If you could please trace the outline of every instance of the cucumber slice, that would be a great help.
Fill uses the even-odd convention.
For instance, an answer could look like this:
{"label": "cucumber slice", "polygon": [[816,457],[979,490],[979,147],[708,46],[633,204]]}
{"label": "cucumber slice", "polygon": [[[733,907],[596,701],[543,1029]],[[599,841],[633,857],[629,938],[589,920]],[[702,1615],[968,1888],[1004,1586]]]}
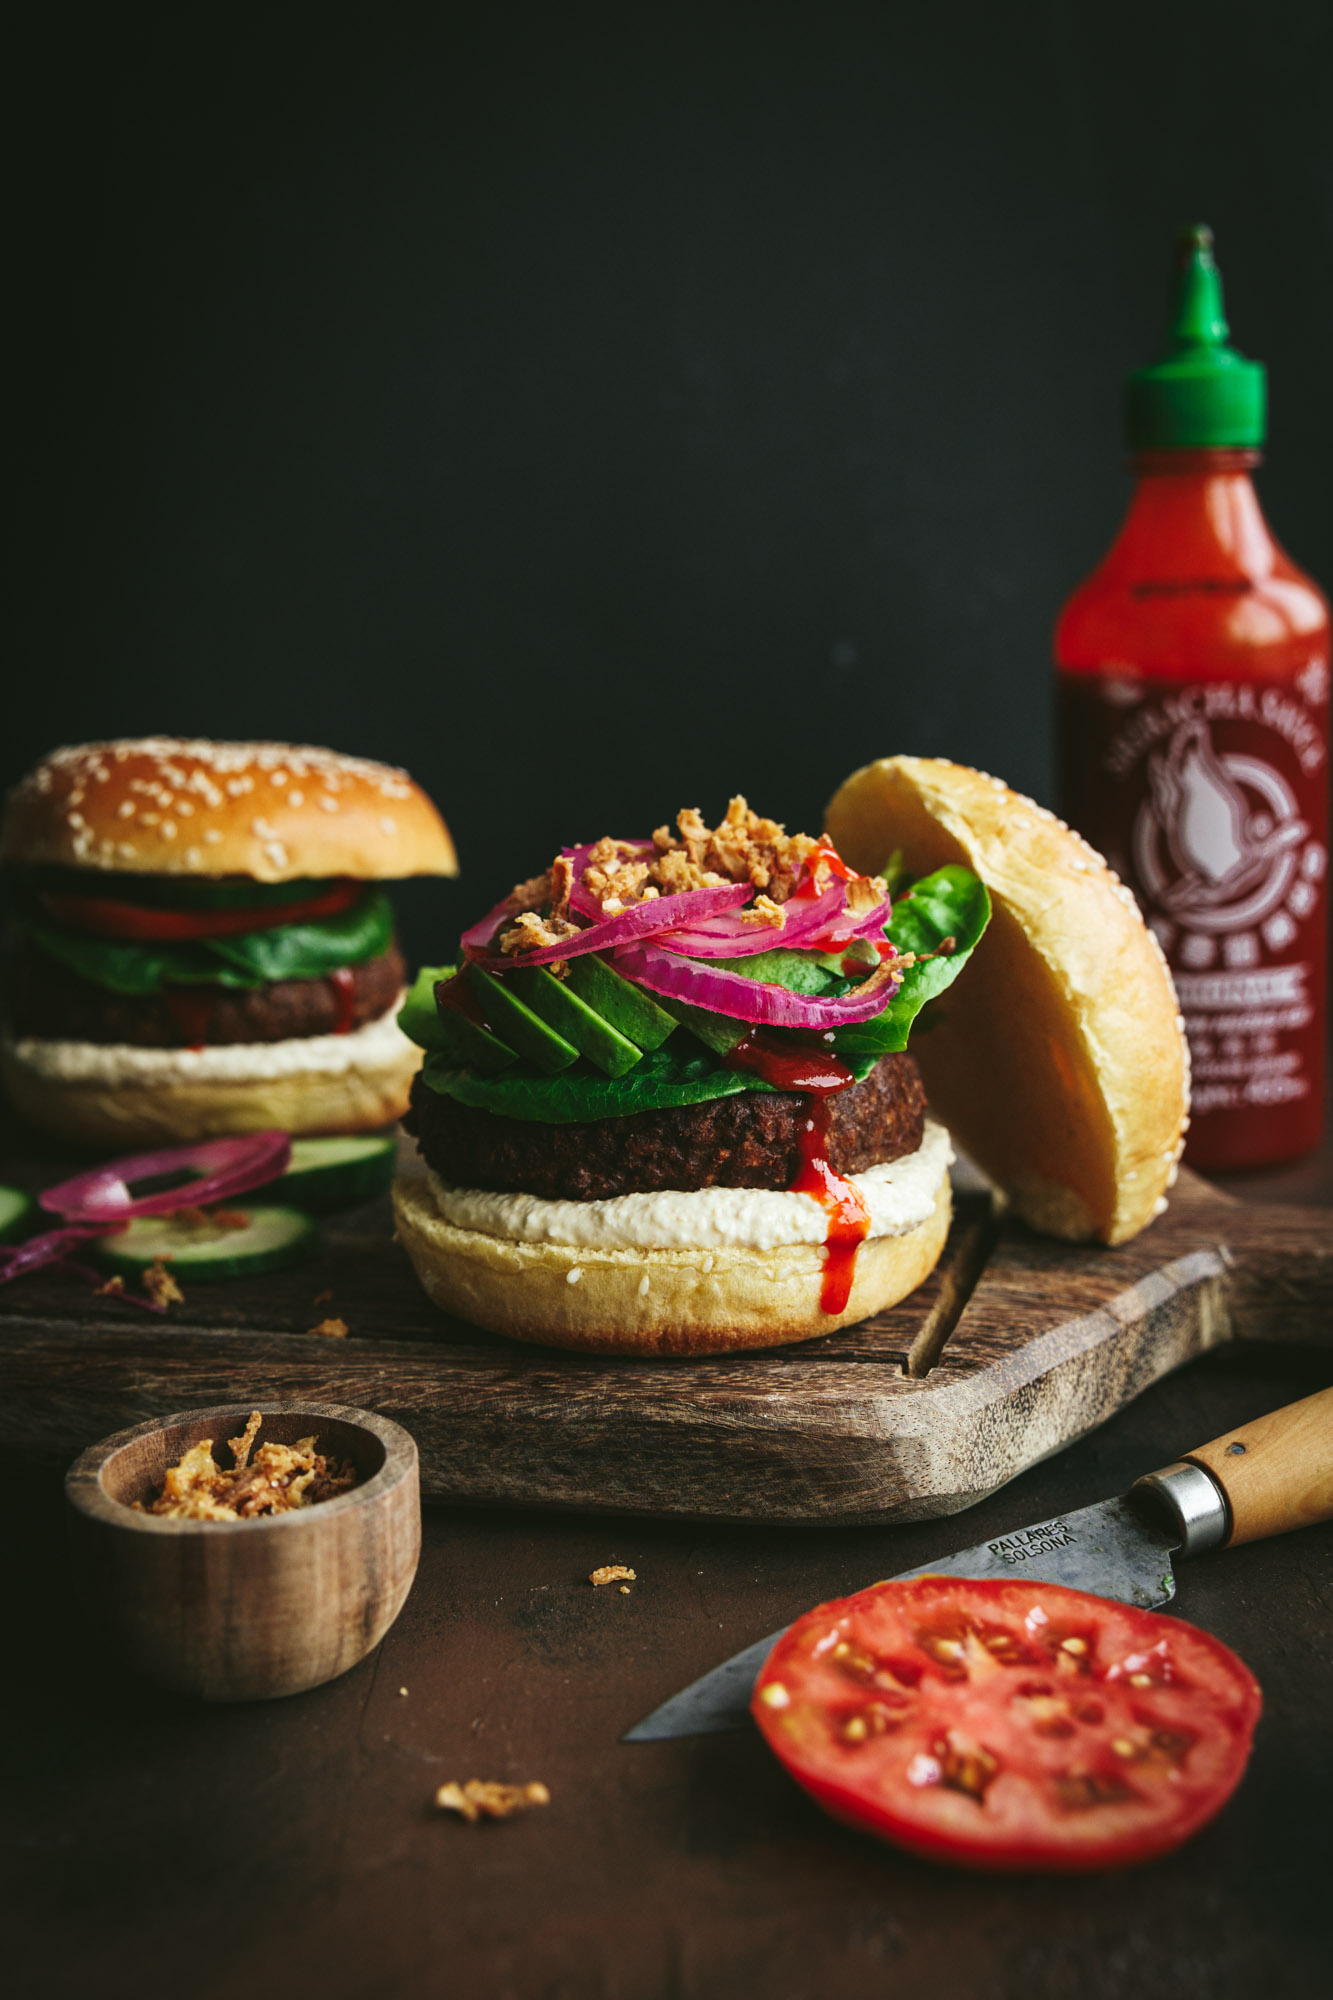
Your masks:
{"label": "cucumber slice", "polygon": [[293,1208],[274,1206],[247,1210],[247,1225],[223,1231],[192,1226],[169,1216],[136,1218],[122,1233],[99,1241],[93,1253],[103,1266],[128,1278],[137,1278],[147,1266],[160,1259],[169,1260],[173,1275],[181,1280],[208,1281],[255,1275],[287,1267],[313,1255],[319,1244],[319,1231],[309,1216]]}
{"label": "cucumber slice", "polygon": [[7,1185],[0,1185],[0,1242],[4,1242],[21,1233],[36,1207],[34,1199],[23,1191]]}
{"label": "cucumber slice", "polygon": [[[292,1140],[290,1165],[283,1175],[253,1192],[263,1200],[289,1204],[310,1213],[348,1207],[372,1199],[390,1186],[396,1167],[396,1143],[392,1135],[347,1135],[316,1138],[299,1138]],[[238,1197],[239,1206],[247,1197]]]}
{"label": "cucumber slice", "polygon": [[513,971],[508,978],[527,1004],[608,1076],[618,1077],[641,1062],[643,1052],[577,994],[572,992],[543,967],[534,967]]}

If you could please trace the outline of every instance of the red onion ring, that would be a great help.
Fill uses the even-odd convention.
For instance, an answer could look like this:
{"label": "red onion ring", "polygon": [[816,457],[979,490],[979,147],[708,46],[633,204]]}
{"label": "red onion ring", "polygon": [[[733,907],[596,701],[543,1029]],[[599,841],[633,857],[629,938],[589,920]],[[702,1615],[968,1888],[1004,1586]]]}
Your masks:
{"label": "red onion ring", "polygon": [[836,880],[818,898],[791,897],[782,907],[787,915],[781,928],[752,923],[742,925],[740,911],[654,937],[654,943],[664,949],[695,958],[747,957],[771,949],[798,946],[836,922],[846,905],[845,885]]}
{"label": "red onion ring", "polygon": [[[583,878],[595,842],[576,847],[563,849],[561,857],[571,862],[573,879],[569,900],[571,909],[576,916],[582,916],[594,921],[601,920],[601,905],[583,887]],[[618,843],[623,847],[631,849],[636,858],[642,859],[656,852],[654,842],[649,839]]]}
{"label": "red onion ring", "polygon": [[902,974],[894,959],[886,959],[876,971],[846,995],[820,998],[792,993],[786,989],[665,952],[655,942],[628,945],[615,952],[613,964],[627,978],[649,990],[734,1019],[775,1027],[830,1029],[878,1016],[896,991]]}
{"label": "red onion ring", "polygon": [[[47,1190],[38,1196],[40,1206],[72,1223],[95,1225],[88,1233],[102,1233],[137,1216],[158,1215],[235,1196],[267,1183],[285,1170],[290,1160],[290,1135],[284,1131],[270,1130],[148,1152],[105,1164]],[[135,1199],[130,1192],[130,1183],[193,1167],[202,1169],[200,1177],[178,1187]]]}
{"label": "red onion ring", "polygon": [[20,1245],[0,1248],[0,1285],[62,1259],[80,1245],[92,1239],[109,1233],[106,1224],[61,1227],[30,1238]]}
{"label": "red onion ring", "polygon": [[[719,910],[740,907],[752,894],[749,884],[726,884],[638,902],[616,915],[544,948],[510,955],[500,954],[479,959],[487,969],[501,970],[560,961],[589,952],[612,950],[621,945],[679,927],[682,919],[714,914]],[[478,952],[471,949],[469,956],[478,958]],[[468,949],[466,934],[463,946]]]}

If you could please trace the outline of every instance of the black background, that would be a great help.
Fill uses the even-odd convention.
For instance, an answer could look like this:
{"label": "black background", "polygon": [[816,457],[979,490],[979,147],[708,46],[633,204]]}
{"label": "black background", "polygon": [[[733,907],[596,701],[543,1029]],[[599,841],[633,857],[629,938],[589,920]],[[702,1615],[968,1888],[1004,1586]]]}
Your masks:
{"label": "black background", "polygon": [[464,882],[408,891],[408,946],[435,956],[467,918],[573,838],[647,830],[687,802],[717,813],[735,788],[763,810],[813,829],[831,789],[856,763],[895,749],[948,753],[1050,795],[1049,632],[1060,601],[1109,543],[1128,493],[1117,431],[1122,373],[1161,347],[1173,229],[1198,218],[1215,226],[1236,342],[1270,366],[1273,454],[1261,488],[1274,528],[1298,561],[1330,578],[1333,255],[1328,98],[1333,12],[1324,5],[749,5],[584,7],[548,4],[357,9],[201,5],[41,8],[11,45],[17,415],[15,607],[0,776],[6,783],[55,742],[152,731],[306,739],[405,763],[445,807],[462,851]]}

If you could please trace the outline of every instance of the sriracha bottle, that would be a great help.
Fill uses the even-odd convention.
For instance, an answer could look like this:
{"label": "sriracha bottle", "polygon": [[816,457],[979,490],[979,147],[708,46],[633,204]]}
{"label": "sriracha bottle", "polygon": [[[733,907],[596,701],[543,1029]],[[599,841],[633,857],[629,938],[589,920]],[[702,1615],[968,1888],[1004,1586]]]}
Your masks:
{"label": "sriracha bottle", "polygon": [[1265,434],[1265,370],[1231,349],[1210,231],[1196,226],[1183,235],[1170,352],[1129,379],[1125,424],[1138,485],[1110,554],[1069,600],[1056,627],[1061,809],[1131,886],[1170,963],[1187,1028],[1193,1068],[1193,1109],[1186,1158],[1206,1168],[1250,1167],[1296,1158],[1320,1142],[1324,1103],[1330,631],[1328,602],[1272,539],[1250,478]]}

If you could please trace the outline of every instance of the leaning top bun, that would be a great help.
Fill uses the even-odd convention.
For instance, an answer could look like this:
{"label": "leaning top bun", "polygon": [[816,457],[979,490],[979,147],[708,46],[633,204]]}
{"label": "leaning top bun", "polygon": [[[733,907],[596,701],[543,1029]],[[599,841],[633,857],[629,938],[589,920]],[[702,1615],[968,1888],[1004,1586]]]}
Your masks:
{"label": "leaning top bun", "polygon": [[1167,965],[1131,894],[1094,850],[1047,811],[985,774],[945,761],[895,756],[868,765],[846,780],[827,809],[827,831],[841,853],[859,871],[881,871],[897,849],[912,877],[960,861],[980,874],[993,900],[993,920],[965,975],[923,1016],[913,1047],[933,1107],[1028,1222],[1053,1235],[1118,1243],[1135,1234],[1165,1206],[1188,1120],[1188,1052]]}
{"label": "leaning top bun", "polygon": [[268,743],[230,743],[155,737],[73,746],[53,751],[12,791],[0,830],[0,861],[167,875],[245,875],[263,882],[343,876],[371,879],[458,872],[449,831],[431,801],[402,770],[318,748]]}

